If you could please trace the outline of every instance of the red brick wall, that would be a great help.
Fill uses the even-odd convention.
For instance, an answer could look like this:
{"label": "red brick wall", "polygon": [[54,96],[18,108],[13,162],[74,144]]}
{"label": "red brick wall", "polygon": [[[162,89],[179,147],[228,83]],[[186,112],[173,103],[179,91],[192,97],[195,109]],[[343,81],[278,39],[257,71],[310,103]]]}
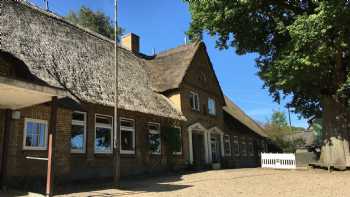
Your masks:
{"label": "red brick wall", "polygon": [[[206,53],[205,49],[201,47],[197,52],[184,78],[184,80],[180,88],[181,98],[181,105],[184,116],[188,119],[187,126],[191,125],[197,122],[199,122],[208,129],[215,126],[219,127],[222,131],[224,129],[223,114],[222,108],[224,105],[223,99],[221,94],[221,90],[216,78],[214,71],[211,69],[209,60]],[[200,102],[200,111],[198,112],[192,110],[189,100],[189,95],[191,91],[195,92],[199,94]],[[208,98],[214,99],[216,104],[216,115],[214,116],[208,114]]]}
{"label": "red brick wall", "polygon": [[[113,108],[89,104],[87,104],[82,107],[87,113],[87,134],[86,153],[80,154],[74,154],[70,152],[71,120],[71,110],[62,108],[58,109],[57,123],[55,172],[57,182],[69,180],[94,179],[112,177],[113,168],[113,161],[112,154],[95,154],[94,150],[95,128],[95,114],[113,115]],[[50,121],[50,106],[45,104],[27,108],[20,110],[22,117],[18,120],[12,120],[12,126],[10,134],[8,161],[7,169],[9,180],[14,185],[28,184],[29,181],[40,185],[44,184],[46,173],[46,161],[30,160],[26,159],[26,156],[43,157],[47,157],[47,151],[27,150],[23,150],[24,118],[30,118]],[[121,173],[122,177],[134,174],[161,172],[166,167],[166,158],[163,153],[162,160],[160,156],[151,156],[145,149],[145,144],[147,141],[147,133],[146,126],[147,122],[155,122],[159,123],[163,126],[170,125],[173,121],[165,118],[134,112],[119,110],[118,112],[120,117],[131,118],[135,120],[136,126],[136,151],[135,155],[121,155]],[[187,152],[183,151],[183,155],[177,157],[178,164],[184,164]],[[184,139],[186,135],[183,132],[183,143],[187,143]],[[162,151],[166,150],[163,142]]]}
{"label": "red brick wall", "polygon": [[[47,151],[27,150],[23,149],[24,121],[25,118],[30,118],[34,119],[47,120],[49,123],[50,117],[50,106],[46,105],[40,105],[31,107],[20,110],[21,114],[21,118],[18,120],[11,120],[11,127],[9,147],[8,160],[7,172],[9,176],[35,176],[42,175],[46,174],[46,162],[42,161],[32,160],[26,159],[27,156],[40,157],[47,158]],[[57,143],[56,156],[56,168],[58,175],[69,171],[69,165],[65,165],[69,162],[69,158],[66,153],[69,148],[67,140],[69,140],[70,136],[70,118],[71,114],[70,110],[62,109],[58,109],[57,123],[56,128],[57,132],[56,139]]]}
{"label": "red brick wall", "polygon": [[[261,141],[265,140],[265,139],[255,133],[241,123],[229,116],[229,115],[225,114],[225,131],[230,135],[231,151],[231,156],[225,157],[226,167],[232,168],[255,167],[259,166],[260,164],[260,158],[259,154],[262,150],[260,145]],[[242,138],[244,138],[246,143],[247,148],[248,146],[248,140],[252,140],[254,145],[254,154],[253,156],[249,155],[249,152],[247,152],[247,156],[242,155],[242,151],[240,149],[240,153],[237,157],[234,153],[235,152],[234,147],[234,136],[238,137],[239,146],[241,147]]]}

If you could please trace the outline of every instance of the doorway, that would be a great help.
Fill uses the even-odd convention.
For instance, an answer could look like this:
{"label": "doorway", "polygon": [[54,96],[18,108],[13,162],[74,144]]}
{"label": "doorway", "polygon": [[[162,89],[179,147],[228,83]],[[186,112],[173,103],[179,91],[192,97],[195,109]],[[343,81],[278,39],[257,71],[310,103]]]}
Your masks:
{"label": "doorway", "polygon": [[192,135],[192,141],[193,159],[193,165],[197,167],[203,167],[205,164],[205,145],[204,140],[205,142],[204,134],[199,132],[193,132]]}

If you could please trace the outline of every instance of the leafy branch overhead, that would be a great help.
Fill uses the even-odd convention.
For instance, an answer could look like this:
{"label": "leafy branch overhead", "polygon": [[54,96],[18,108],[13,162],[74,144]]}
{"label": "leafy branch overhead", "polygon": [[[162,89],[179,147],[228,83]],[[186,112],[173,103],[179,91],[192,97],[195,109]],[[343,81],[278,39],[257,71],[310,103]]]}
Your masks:
{"label": "leafy branch overhead", "polygon": [[350,2],[345,0],[248,0],[185,0],[189,5],[192,16],[191,29],[187,32],[192,39],[201,39],[204,32],[217,37],[217,48],[224,49],[233,46],[238,54],[259,53],[256,64],[260,78],[264,81],[264,85],[278,103],[282,97],[290,95],[292,99],[289,105],[305,117],[321,116],[324,107],[322,103],[324,99],[332,99],[344,106],[348,106],[350,95],[350,52],[349,48],[350,42]]}
{"label": "leafy branch overhead", "polygon": [[[86,7],[82,6],[78,12],[70,11],[68,15],[64,17],[66,18],[65,19],[73,23],[74,24],[79,25],[90,30],[98,33],[107,37],[113,40],[115,36],[114,25],[110,18],[110,17],[99,11],[94,12],[94,11]],[[119,27],[117,32],[119,37],[120,36],[122,35],[124,31],[123,29]]]}

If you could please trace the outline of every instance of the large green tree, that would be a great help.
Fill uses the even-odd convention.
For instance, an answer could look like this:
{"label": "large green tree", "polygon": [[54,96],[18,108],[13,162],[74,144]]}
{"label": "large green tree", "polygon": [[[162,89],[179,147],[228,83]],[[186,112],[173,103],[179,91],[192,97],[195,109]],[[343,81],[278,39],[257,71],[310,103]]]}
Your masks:
{"label": "large green tree", "polygon": [[[82,6],[77,12],[71,11],[68,14],[65,18],[66,19],[74,24],[79,25],[90,30],[98,33],[107,37],[111,39],[114,39],[115,33],[114,29],[114,25],[110,18],[102,12],[98,11],[95,12],[89,8]],[[119,27],[117,32],[119,37],[123,32],[123,29]]]}
{"label": "large green tree", "polygon": [[201,39],[203,32],[217,37],[217,45],[221,50],[233,46],[238,54],[255,53],[259,54],[256,63],[260,78],[264,81],[264,85],[277,102],[286,96],[293,98],[287,105],[306,118],[315,117],[322,117],[324,131],[323,135],[324,143],[322,149],[321,162],[343,168],[348,163],[349,153],[349,135],[348,131],[350,86],[350,53],[349,49],[350,39],[350,0],[184,0],[188,3],[192,18],[191,28],[188,33],[192,39]]}

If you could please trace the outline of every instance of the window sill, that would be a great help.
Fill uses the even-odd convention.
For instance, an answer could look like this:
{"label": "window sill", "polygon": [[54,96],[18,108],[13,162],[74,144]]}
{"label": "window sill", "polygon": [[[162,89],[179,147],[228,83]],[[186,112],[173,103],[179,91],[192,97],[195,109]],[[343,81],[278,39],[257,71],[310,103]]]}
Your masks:
{"label": "window sill", "polygon": [[114,153],[112,152],[94,152],[95,155],[111,155]]}
{"label": "window sill", "polygon": [[134,155],[135,153],[135,151],[134,151],[120,150],[120,154],[123,155]]}
{"label": "window sill", "polygon": [[47,151],[47,148],[30,148],[26,147],[21,150],[25,151]]}

